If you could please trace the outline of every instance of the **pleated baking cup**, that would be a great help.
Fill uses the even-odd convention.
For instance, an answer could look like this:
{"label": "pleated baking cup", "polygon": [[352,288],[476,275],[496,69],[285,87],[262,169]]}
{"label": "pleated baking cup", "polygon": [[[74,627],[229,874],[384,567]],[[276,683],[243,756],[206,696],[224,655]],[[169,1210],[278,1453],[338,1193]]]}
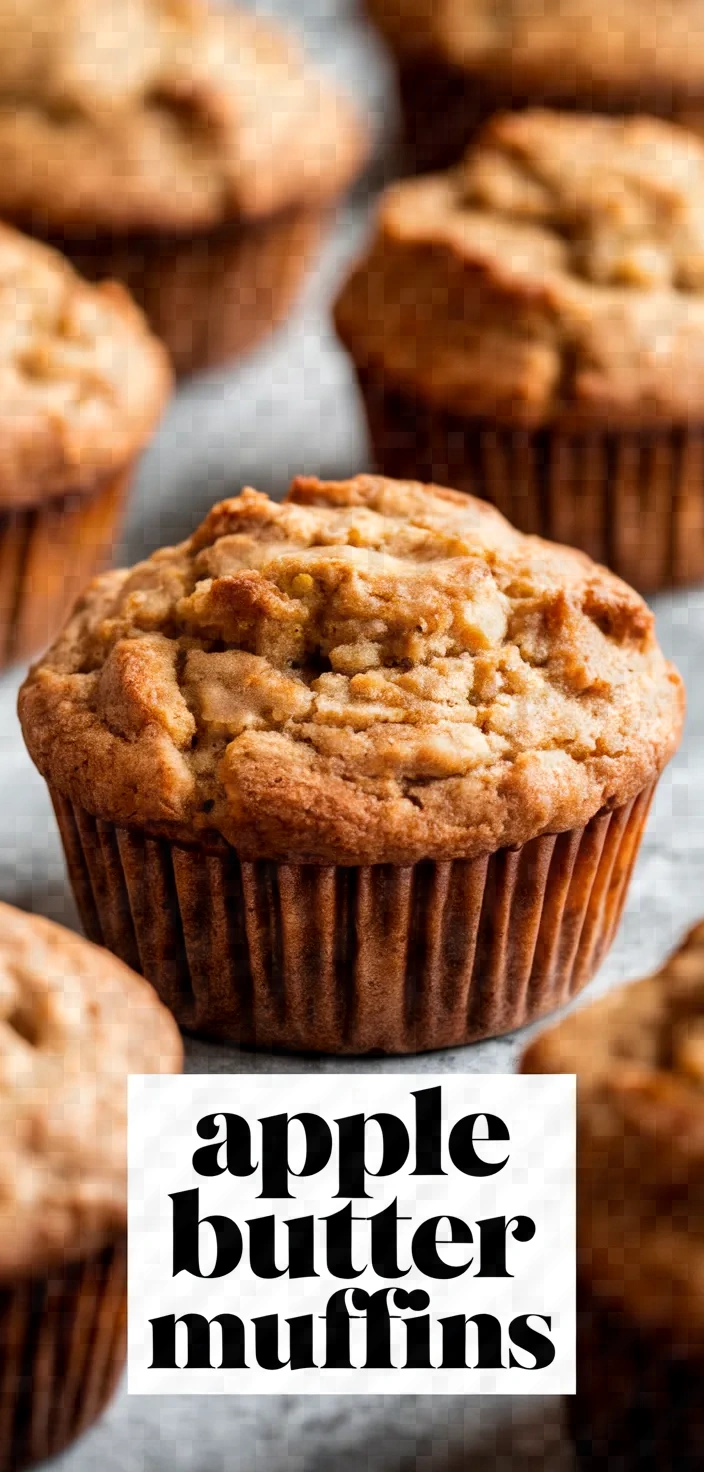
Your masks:
{"label": "pleated baking cup", "polygon": [[127,1249],[125,1238],[98,1254],[77,1263],[60,1266],[47,1275],[15,1279],[11,1284],[0,1283],[0,1472],[15,1472],[56,1455],[86,1430],[102,1412],[117,1386],[126,1358]]}
{"label": "pleated baking cup", "polygon": [[30,506],[0,511],[0,670],[43,649],[62,624],[73,603],[91,577],[109,560],[116,537],[131,475],[123,471],[117,476],[106,477],[89,489],[82,489]]}
{"label": "pleated baking cup", "polygon": [[[704,1403],[702,1397],[704,1362],[700,1352],[686,1353],[683,1346],[673,1347],[664,1331],[645,1330],[611,1306],[603,1303],[583,1284],[578,1292],[577,1395],[569,1400],[569,1419],[579,1468],[587,1472],[701,1472],[704,1462]],[[637,1252],[636,1241],[629,1246]],[[623,1251],[622,1243],[614,1250]]]}
{"label": "pleated baking cup", "polygon": [[597,815],[585,826],[471,860],[360,867],[244,861],[229,846],[190,847],[99,820],[52,791],[73,888],[87,935],[146,976],[184,1030],[261,1047],[340,1054],[410,1053],[452,1046],[511,1031],[566,1003],[593,976],[615,934],[652,796],[651,786],[626,805]]}
{"label": "pleated baking cup", "polygon": [[114,279],[123,282],[144,312],[155,334],[164,342],[179,376],[212,367],[245,354],[282,321],[291,307],[320,242],[330,212],[309,207],[287,210],[259,222],[235,223],[195,234],[106,235],[96,232],[84,237],[50,235],[45,242],[64,253],[83,276],[92,281]]}
{"label": "pleated baking cup", "polygon": [[377,465],[386,475],[446,485],[490,501],[523,533],[537,535],[578,548],[645,593],[692,583],[704,579],[704,426],[600,432],[593,429],[570,434],[551,427],[533,431],[503,427],[485,419],[464,417],[438,409],[384,383],[378,375],[359,373]]}
{"label": "pleated baking cup", "polygon": [[419,172],[445,169],[456,163],[487,121],[496,113],[536,107],[554,108],[560,111],[590,113],[596,112],[621,116],[647,113],[700,131],[704,130],[704,97],[687,96],[674,88],[654,88],[645,84],[628,92],[614,88],[593,88],[580,98],[554,85],[536,86],[529,90],[519,85],[511,86],[440,60],[421,58],[400,63],[398,75],[406,163],[410,171]]}

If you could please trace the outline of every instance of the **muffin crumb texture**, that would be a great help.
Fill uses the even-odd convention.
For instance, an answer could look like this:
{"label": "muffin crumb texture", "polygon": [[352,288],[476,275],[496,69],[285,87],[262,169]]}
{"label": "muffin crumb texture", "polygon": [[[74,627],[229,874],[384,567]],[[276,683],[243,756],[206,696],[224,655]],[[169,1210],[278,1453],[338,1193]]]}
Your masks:
{"label": "muffin crumb texture", "polygon": [[215,507],[190,540],[126,571],[97,578],[52,651],[32,672],[21,694],[21,717],[31,753],[51,785],[95,815],[181,838],[223,837],[245,857],[306,858],[333,863],[414,862],[419,858],[465,857],[585,823],[602,808],[626,802],[656,777],[680,738],[682,685],[656,644],[651,613],[638,594],[578,553],[519,535],[490,507],[454,492],[363,476],[342,484],[296,479],[282,505],[251,489]]}
{"label": "muffin crumb texture", "polygon": [[646,428],[665,419],[686,423],[704,421],[704,143],[681,128],[646,118],[620,120],[531,110],[495,117],[453,172],[392,186],[382,204],[376,238],[367,259],[356,269],[337,306],[338,328],[358,364],[382,370],[392,380],[460,412],[480,415],[489,411],[529,425],[571,416],[578,423],[636,423]]}
{"label": "muffin crumb texture", "polygon": [[704,7],[701,0],[680,0],[666,8],[654,6],[645,9],[639,0],[560,0],[559,4],[537,6],[533,0],[401,0],[366,0],[368,10],[401,57],[432,56],[493,79],[536,88],[552,96],[601,90],[606,98],[614,88],[643,90],[675,87],[697,99],[701,97],[701,71],[697,40],[704,32]]}
{"label": "muffin crumb texture", "polygon": [[[546,1033],[528,1051],[522,1067],[528,1072],[574,1072],[578,1075],[579,1265],[581,1274],[600,1297],[627,1309],[634,1320],[655,1328],[667,1326],[680,1346],[704,1348],[704,1253],[702,1242],[704,1171],[704,922],[697,925],[658,972],[587,1007]],[[638,1251],[623,1250],[623,1244],[637,1244]]]}
{"label": "muffin crumb texture", "polygon": [[92,488],[101,475],[121,472],[142,446],[161,412],[171,380],[165,356],[125,291],[117,285],[87,286],[59,255],[0,224],[0,510],[71,490]]}
{"label": "muffin crumb texture", "polygon": [[52,923],[0,904],[0,1282],[24,1271],[31,1272],[99,1250],[126,1227],[127,1073],[179,1071],[182,1053],[178,1030],[147,984],[111,956]]}
{"label": "muffin crumb texture", "polygon": [[297,203],[321,203],[339,192],[360,162],[364,140],[356,116],[331,85],[306,67],[296,45],[270,24],[234,7],[204,4],[202,0],[109,0],[98,8],[84,0],[0,0],[0,207],[6,217],[50,230],[174,230],[207,229],[233,217],[259,218]]}

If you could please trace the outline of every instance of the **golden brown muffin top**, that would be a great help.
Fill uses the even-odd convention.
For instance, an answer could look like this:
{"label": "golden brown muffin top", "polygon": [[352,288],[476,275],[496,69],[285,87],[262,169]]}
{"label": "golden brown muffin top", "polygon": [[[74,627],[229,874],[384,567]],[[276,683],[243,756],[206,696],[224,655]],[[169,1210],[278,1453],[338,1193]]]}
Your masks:
{"label": "golden brown muffin top", "polygon": [[117,285],[87,286],[59,255],[0,224],[0,507],[30,503],[67,490],[89,489],[102,475],[120,472],[143,445],[162,411],[172,379],[165,354],[125,291]]}
{"label": "golden brown muffin top", "polygon": [[593,100],[626,91],[643,96],[666,89],[701,98],[704,88],[701,43],[704,38],[704,5],[701,0],[657,0],[646,6],[639,0],[547,0],[542,5],[533,0],[366,0],[368,11],[401,56],[435,58],[514,87],[536,88],[553,98],[585,95]]}
{"label": "golden brown muffin top", "polygon": [[484,502],[433,487],[364,476],[340,484],[296,479],[282,505],[251,489],[215,507],[190,540],[135,567],[96,579],[51,652],[33,668],[20,696],[25,739],[38,768],[58,790],[99,817],[185,838],[221,835],[246,857],[291,858],[349,864],[467,857],[582,824],[603,808],[624,803],[655,779],[679,742],[683,709],[682,683],[657,646],[651,613],[637,593],[580,553],[521,535]]}
{"label": "golden brown muffin top", "polygon": [[578,1074],[578,1252],[580,1269],[594,1290],[642,1322],[681,1331],[682,1341],[704,1344],[704,922],[696,927],[659,972],[577,1012],[539,1038],[525,1053],[523,1071]]}
{"label": "golden brown muffin top", "polygon": [[151,988],[114,957],[56,925],[0,903],[0,1281],[99,1250],[127,1226],[127,1074],[179,1072],[183,1055],[178,1028]]}
{"label": "golden brown muffin top", "polygon": [[360,163],[364,145],[358,120],[334,89],[306,68],[297,48],[273,26],[228,5],[223,8],[196,0],[105,0],[97,7],[89,0],[0,0],[0,208],[5,215],[47,229],[202,229],[234,217],[258,218],[293,204],[322,203],[343,189]]}
{"label": "golden brown muffin top", "polygon": [[533,425],[557,419],[579,425],[702,421],[704,414],[704,144],[685,130],[651,119],[616,120],[535,110],[492,119],[459,166],[448,173],[397,184],[384,197],[372,246],[343,291],[337,307],[338,331],[358,362],[452,410]]}

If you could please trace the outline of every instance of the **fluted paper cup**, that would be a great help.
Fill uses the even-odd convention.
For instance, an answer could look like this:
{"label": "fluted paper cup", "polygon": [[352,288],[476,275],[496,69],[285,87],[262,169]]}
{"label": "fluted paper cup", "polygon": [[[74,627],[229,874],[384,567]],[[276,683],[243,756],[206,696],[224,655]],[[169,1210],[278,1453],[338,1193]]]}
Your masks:
{"label": "fluted paper cup", "polygon": [[[591,1472],[697,1472],[704,1464],[704,1411],[701,1392],[704,1367],[702,1348],[673,1342],[667,1333],[637,1325],[618,1309],[599,1300],[584,1283],[578,1291],[578,1332],[577,1395],[569,1401],[569,1418],[580,1470]],[[637,1242],[629,1246],[637,1251]]]}
{"label": "fluted paper cup", "polygon": [[0,1472],[15,1472],[58,1454],[92,1424],[106,1406],[123,1371],[126,1355],[127,1241],[123,1239],[91,1258],[60,1266],[38,1277],[19,1278],[8,1284],[0,1283]]}
{"label": "fluted paper cup", "polygon": [[260,1047],[341,1054],[408,1053],[448,1047],[511,1031],[566,1003],[593,976],[615,934],[652,796],[652,785],[625,806],[598,814],[585,826],[469,860],[361,867],[245,861],[228,845],[188,846],[99,820],[54,791],[52,795],[75,894],[87,935],[144,974],[185,1030]]}
{"label": "fluted paper cup", "polygon": [[163,341],[180,376],[215,366],[247,353],[286,316],[309,268],[328,222],[329,209],[292,208],[258,222],[236,222],[196,234],[109,235],[98,232],[86,237],[51,237],[46,242],[66,255],[83,276],[92,281],[115,279],[124,283],[145,314],[153,331]]}
{"label": "fluted paper cup", "polygon": [[359,372],[375,457],[380,471],[392,477],[433,482],[475,495],[494,504],[518,530],[579,548],[645,593],[704,579],[704,426],[622,431],[565,433],[557,427],[529,430],[503,427],[487,419],[474,419],[443,411],[385,383],[378,375]]}
{"label": "fluted paper cup", "polygon": [[131,475],[123,471],[120,475],[102,479],[95,485],[31,505],[0,511],[0,669],[40,651],[57,631],[83,587],[109,558],[116,537]]}

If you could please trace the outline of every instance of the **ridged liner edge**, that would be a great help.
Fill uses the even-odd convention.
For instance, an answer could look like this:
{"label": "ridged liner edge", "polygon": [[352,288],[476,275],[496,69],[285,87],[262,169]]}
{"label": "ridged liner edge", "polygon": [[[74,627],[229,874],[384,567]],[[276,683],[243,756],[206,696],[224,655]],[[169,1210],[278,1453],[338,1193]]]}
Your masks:
{"label": "ridged liner edge", "polygon": [[86,933],[145,975],[185,1030],[261,1047],[332,1053],[409,1053],[448,1047],[511,1031],[566,1003],[593,975],[610,945],[618,923],[653,792],[651,786],[623,807],[597,815],[584,827],[466,861],[422,862],[412,866],[351,867],[241,861],[234,849],[214,854],[98,820],[54,791],[52,795],[75,894]]}
{"label": "ridged liner edge", "polygon": [[127,1240],[123,1240],[86,1260],[64,1266],[42,1276],[21,1278],[9,1285],[0,1283],[0,1472],[15,1472],[61,1452],[96,1420],[113,1394],[124,1367],[126,1352]]}

